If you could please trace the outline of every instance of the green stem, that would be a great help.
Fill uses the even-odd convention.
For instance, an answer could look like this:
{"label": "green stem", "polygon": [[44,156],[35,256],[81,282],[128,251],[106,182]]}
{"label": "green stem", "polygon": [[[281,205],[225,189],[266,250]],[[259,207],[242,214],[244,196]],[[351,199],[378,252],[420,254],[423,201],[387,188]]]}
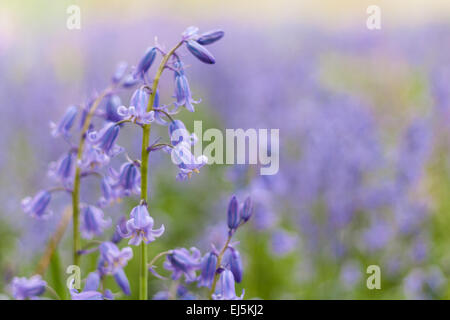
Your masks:
{"label": "green stem", "polygon": [[79,211],[80,191],[81,169],[78,163],[81,161],[87,132],[89,128],[92,118],[102,99],[107,95],[109,90],[107,89],[95,100],[86,117],[84,123],[82,130],[77,152],[77,160],[75,164],[76,168],[74,180],[74,185],[72,195],[73,228],[73,258],[74,264],[79,266],[80,262],[80,256],[78,252],[81,248],[81,242],[79,228]]}
{"label": "green stem", "polygon": [[[143,201],[147,204],[148,184],[148,160],[149,154],[147,150],[149,143],[151,124],[143,125],[143,134],[141,154],[141,202]],[[140,278],[139,300],[147,300],[148,287],[147,250],[147,246],[143,241],[141,245]],[[156,90],[157,90],[160,78],[169,59],[182,44],[184,42],[180,42],[163,57],[155,76],[152,87],[152,91],[150,97],[147,108],[147,112],[150,112],[153,108]]]}
{"label": "green stem", "polygon": [[[227,240],[225,244],[219,254],[218,257],[216,265],[216,271],[218,270],[221,265],[222,260],[226,250],[227,249],[232,237],[232,235],[230,232]],[[215,273],[209,296],[210,296],[210,299],[212,299],[212,295],[214,294],[219,276],[220,274],[216,272]]]}

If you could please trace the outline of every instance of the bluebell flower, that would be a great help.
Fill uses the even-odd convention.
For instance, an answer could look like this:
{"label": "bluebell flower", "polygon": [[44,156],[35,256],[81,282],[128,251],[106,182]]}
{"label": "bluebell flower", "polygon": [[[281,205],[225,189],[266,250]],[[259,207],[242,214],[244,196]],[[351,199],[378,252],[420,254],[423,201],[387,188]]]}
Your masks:
{"label": "bluebell flower", "polygon": [[[132,194],[140,194],[141,191],[140,186],[140,172],[135,163],[129,162],[125,162],[121,167],[118,174],[114,169],[110,169],[111,186],[112,186],[115,197],[120,197],[129,196]],[[108,196],[113,197],[113,193]]]}
{"label": "bluebell flower", "polygon": [[230,230],[234,230],[238,227],[240,222],[240,218],[238,212],[239,204],[237,199],[236,196],[233,196],[230,201],[228,206],[227,215],[227,221],[228,227]]}
{"label": "bluebell flower", "polygon": [[216,270],[217,260],[217,254],[213,252],[209,252],[202,258],[201,265],[201,273],[198,279],[198,286],[200,287],[204,286],[210,288],[212,284]]}
{"label": "bluebell flower", "polygon": [[235,280],[232,272],[228,269],[224,269],[220,276],[219,280],[216,287],[216,292],[211,296],[215,300],[242,300],[244,295],[244,289],[240,297],[236,296],[235,289]]}
{"label": "bluebell flower", "polygon": [[134,121],[139,124],[148,124],[154,121],[154,110],[147,112],[147,108],[150,96],[146,88],[138,88],[133,94],[130,101],[130,107],[120,106],[118,109],[118,114],[125,119],[129,119]]}
{"label": "bluebell flower", "polygon": [[207,32],[206,32],[199,36],[197,40],[196,40],[199,44],[204,45],[208,45],[213,43],[219,40],[224,36],[224,32],[221,30],[212,30]]}
{"label": "bluebell flower", "polygon": [[122,233],[126,233],[126,224],[127,220],[125,216],[121,216],[118,220],[116,226],[116,228],[112,237],[111,240],[114,244],[118,244],[122,239],[122,238],[117,230],[118,227],[120,229]]}
{"label": "bluebell flower", "polygon": [[140,78],[136,77],[132,74],[128,74],[124,79],[123,84],[122,82],[122,87],[126,89],[133,87],[140,82]]}
{"label": "bluebell flower", "polygon": [[74,177],[75,169],[74,162],[75,164],[75,157],[74,153],[70,151],[62,156],[57,162],[50,163],[48,175],[54,179],[60,180],[65,187],[70,188],[72,187]]}
{"label": "bluebell flower", "polygon": [[34,275],[28,279],[24,277],[14,277],[12,281],[10,286],[11,288],[11,292],[14,298],[18,300],[33,299],[39,296],[45,292],[46,285],[47,285],[40,275]]}
{"label": "bluebell flower", "polygon": [[39,218],[45,218],[52,214],[53,211],[47,210],[48,205],[51,199],[51,193],[45,190],[41,190],[33,198],[29,197],[24,198],[21,203],[23,211],[28,214],[32,217]]}
{"label": "bluebell flower", "polygon": [[168,270],[172,271],[172,279],[177,280],[184,274],[187,283],[193,282],[197,279],[196,272],[201,266],[201,260],[200,262],[201,255],[200,251],[196,247],[192,247],[190,252],[186,248],[181,248],[172,250],[170,254],[167,255],[167,258],[164,264],[164,268]]}
{"label": "bluebell flower", "polygon": [[102,210],[96,207],[91,205],[87,205],[82,208],[81,215],[81,226],[80,228],[82,236],[86,239],[91,239],[95,236],[99,236],[103,234],[104,229],[110,227],[111,223],[111,218],[107,219],[104,219],[104,214]]}
{"label": "bluebell flower", "polygon": [[253,206],[251,197],[247,197],[240,211],[240,218],[242,222],[247,222],[251,217],[253,213]]}
{"label": "bluebell flower", "polygon": [[140,61],[135,71],[135,76],[139,76],[139,77],[143,78],[145,74],[150,68],[154,61],[156,56],[157,50],[155,47],[151,47],[146,50],[146,51],[144,55]]}
{"label": "bluebell flower", "polygon": [[96,291],[98,288],[100,284],[100,277],[99,273],[95,271],[88,274],[85,285],[83,289],[83,291]]}
{"label": "bluebell flower", "polygon": [[184,72],[181,62],[177,62],[175,65],[176,71],[174,72],[175,76],[175,90],[174,94],[176,99],[175,105],[179,107],[180,106],[185,106],[188,111],[194,112],[194,108],[193,104],[196,104],[200,102],[200,100],[197,101],[192,98],[192,94],[190,89],[189,84]]}
{"label": "bluebell flower", "polygon": [[164,233],[164,224],[158,229],[153,229],[154,222],[153,218],[149,214],[146,205],[142,204],[132,209],[130,214],[130,218],[126,224],[126,232],[124,232],[119,228],[117,228],[118,233],[124,238],[131,238],[128,244],[137,246],[143,241],[147,244],[153,241]]}
{"label": "bluebell flower", "polygon": [[192,145],[197,141],[197,138],[195,134],[190,134],[181,120],[175,120],[170,123],[168,128],[170,140],[172,145],[175,146],[179,144],[181,142],[187,142]]}
{"label": "bluebell flower", "polygon": [[215,59],[213,55],[203,46],[196,41],[194,40],[189,40],[185,43],[189,51],[197,58],[201,61],[208,64],[213,64],[215,63]]}
{"label": "bluebell flower", "polygon": [[118,269],[113,275],[116,282],[121,289],[124,293],[126,295],[131,295],[131,291],[129,282],[127,277],[123,269]]}
{"label": "bluebell flower", "polygon": [[[97,204],[101,207],[105,207],[110,204],[112,203],[119,198],[116,194],[115,190],[113,189],[112,184],[114,183],[112,178],[109,176],[104,176],[101,181],[100,187],[102,196],[100,198]],[[118,173],[114,171],[116,174]]]}
{"label": "bluebell flower", "polygon": [[109,157],[113,157],[123,151],[123,148],[119,146],[115,143],[119,134],[120,126],[113,123],[109,123],[98,132],[94,131],[89,132],[87,136],[90,144],[100,150]]}
{"label": "bluebell flower", "polygon": [[62,135],[63,136],[67,137],[69,134],[69,132],[72,127],[74,123],[75,118],[77,114],[77,107],[75,106],[70,106],[58,124],[51,122],[50,125],[52,132],[52,136],[57,137]]}
{"label": "bluebell flower", "polygon": [[105,117],[107,121],[114,122],[118,122],[124,119],[122,116],[118,114],[118,108],[123,105],[119,96],[115,94],[114,94],[110,96],[109,96],[106,102],[105,110]]}
{"label": "bluebell flower", "polygon": [[130,247],[126,247],[120,250],[114,243],[108,241],[103,243],[99,246],[100,256],[98,265],[98,269],[101,276],[109,274],[113,274],[127,265],[127,263],[133,256],[133,252]]}
{"label": "bluebell flower", "polygon": [[181,142],[171,149],[171,156],[172,162],[178,166],[179,170],[176,179],[180,181],[183,181],[191,177],[193,171],[194,172],[198,173],[200,168],[202,168],[208,162],[208,158],[206,156],[202,155],[196,158],[191,152],[191,147],[189,143],[185,142]]}
{"label": "bluebell flower", "polygon": [[238,250],[230,246],[231,247],[228,247],[224,255],[222,262],[222,264],[232,272],[235,280],[238,284],[242,281],[243,269],[240,253],[239,254]]}

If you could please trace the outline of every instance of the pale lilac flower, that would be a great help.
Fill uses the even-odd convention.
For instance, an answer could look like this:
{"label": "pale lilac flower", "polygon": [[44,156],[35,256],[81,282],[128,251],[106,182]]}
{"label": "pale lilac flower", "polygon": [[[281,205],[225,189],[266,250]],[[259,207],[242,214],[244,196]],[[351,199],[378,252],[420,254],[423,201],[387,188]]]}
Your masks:
{"label": "pale lilac flower", "polygon": [[120,235],[124,238],[131,238],[128,244],[137,246],[143,241],[147,244],[153,241],[164,233],[164,224],[158,229],[153,229],[154,222],[153,218],[149,215],[146,204],[142,204],[137,206],[132,210],[130,214],[130,218],[126,224],[126,232],[123,232],[118,226],[117,230]]}
{"label": "pale lilac flower", "polygon": [[133,252],[130,247],[126,247],[120,250],[114,243],[106,241],[102,243],[99,247],[100,254],[100,258],[98,266],[99,271],[101,275],[114,274],[117,270],[121,269],[126,266],[128,261],[133,257]]}
{"label": "pale lilac flower", "polygon": [[235,289],[235,280],[233,274],[230,270],[226,269],[220,274],[220,278],[217,284],[216,291],[212,296],[214,300],[242,300],[244,295],[244,289],[240,297],[236,296]]}
{"label": "pale lilac flower", "polygon": [[201,264],[201,255],[200,251],[196,247],[192,247],[190,252],[186,248],[173,249],[169,255],[167,255],[167,259],[164,264],[164,268],[168,270],[172,271],[172,279],[177,280],[184,274],[187,283],[193,282],[197,279],[196,272],[200,268]]}
{"label": "pale lilac flower", "polygon": [[52,131],[51,133],[53,137],[63,136],[67,137],[69,134],[69,132],[72,127],[74,123],[75,118],[77,114],[77,107],[75,106],[70,106],[58,124],[51,122],[50,125]]}
{"label": "pale lilac flower", "polygon": [[87,205],[82,208],[81,217],[81,226],[80,228],[82,236],[86,239],[91,239],[95,236],[99,236],[103,234],[103,230],[111,226],[111,218],[107,219],[104,219],[104,214],[102,210],[96,207],[91,205]]}
{"label": "pale lilac flower", "polygon": [[190,26],[183,31],[182,35],[182,39],[186,41],[187,40],[192,37],[196,35],[199,29],[198,27],[194,26]]}
{"label": "pale lilac flower", "polygon": [[148,124],[154,121],[154,110],[147,112],[147,108],[150,96],[146,88],[138,88],[134,93],[130,101],[130,107],[128,108],[124,106],[120,106],[117,111],[119,115],[125,119],[129,119],[134,121],[139,124]]}
{"label": "pale lilac flower", "polygon": [[24,277],[14,277],[11,283],[11,289],[14,299],[20,300],[29,299],[33,299],[45,292],[46,285],[47,285],[40,275],[34,275],[28,279]]}
{"label": "pale lilac flower", "polygon": [[48,205],[51,199],[51,193],[45,190],[41,190],[33,198],[29,197],[23,199],[21,205],[22,203],[22,208],[24,212],[29,214],[31,217],[40,218],[45,218],[52,214],[53,211],[47,210]]}
{"label": "pale lilac flower", "polygon": [[92,272],[87,276],[85,285],[83,289],[83,291],[96,291],[98,288],[100,284],[100,277],[99,273],[95,271],[96,272]]}

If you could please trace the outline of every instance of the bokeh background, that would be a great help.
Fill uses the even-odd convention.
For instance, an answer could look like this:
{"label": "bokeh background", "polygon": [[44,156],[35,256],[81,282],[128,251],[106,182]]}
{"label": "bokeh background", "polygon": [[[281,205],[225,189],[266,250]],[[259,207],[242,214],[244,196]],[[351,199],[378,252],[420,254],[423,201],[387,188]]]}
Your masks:
{"label": "bokeh background", "polygon": [[[237,287],[246,289],[246,298],[283,299],[445,299],[450,297],[450,178],[449,135],[450,105],[450,4],[447,0],[371,1],[236,1],[196,1],[2,0],[0,8],[0,293],[5,291],[12,276],[30,276],[69,199],[63,195],[51,202],[55,215],[44,221],[33,220],[21,211],[20,200],[48,184],[47,167],[67,147],[63,141],[54,140],[49,134],[49,122],[59,119],[68,105],[82,103],[107,85],[117,62],[124,60],[134,65],[156,36],[161,44],[172,46],[186,26],[196,25],[202,30],[223,28],[227,36],[213,48],[217,61],[215,66],[204,65],[187,56],[192,92],[203,99],[195,114],[182,113],[181,117],[191,130],[194,120],[204,120],[203,128],[280,128],[280,172],[273,176],[259,176],[257,168],[250,166],[209,166],[183,184],[175,181],[176,169],[165,156],[152,156],[150,174],[150,212],[157,222],[166,224],[166,234],[150,246],[150,257],[166,249],[195,246],[207,251],[211,242],[218,244],[224,239],[227,202],[233,193],[243,200],[246,195],[254,197],[255,209],[253,221],[236,235],[244,264],[244,281]],[[59,247],[60,266],[54,264],[45,277],[53,286],[71,260],[71,240],[69,231]],[[366,9],[371,4],[380,5],[382,12],[382,30],[371,31],[366,28]],[[379,264],[382,274],[382,290],[367,290],[366,267]],[[71,3],[81,7],[81,30],[68,30],[66,9]],[[131,129],[119,138],[138,158],[140,140]],[[137,199],[130,199],[105,212],[114,219],[129,211]],[[98,198],[98,186],[94,179],[83,186],[83,199]],[[132,288],[136,288],[137,263],[137,259],[126,267]],[[152,278],[150,285],[151,295],[168,287],[166,282]],[[85,260],[85,276],[96,264],[96,256]],[[168,100],[172,89],[170,81],[162,82]],[[152,133],[152,139],[165,134],[165,130]]]}

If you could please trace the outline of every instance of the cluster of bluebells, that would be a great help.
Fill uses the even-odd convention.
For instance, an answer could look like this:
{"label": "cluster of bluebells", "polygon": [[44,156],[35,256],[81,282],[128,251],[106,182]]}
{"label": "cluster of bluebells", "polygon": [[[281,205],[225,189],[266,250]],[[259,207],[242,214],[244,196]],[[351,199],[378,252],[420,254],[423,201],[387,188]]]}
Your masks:
{"label": "cluster of bluebells", "polygon": [[[189,249],[183,248],[177,248],[167,252],[164,268],[171,272],[171,279],[176,280],[183,279],[185,284],[179,284],[176,297],[171,297],[169,291],[162,291],[157,293],[154,298],[157,299],[163,299],[178,298],[187,300],[197,298],[193,293],[186,291],[186,285],[196,283],[198,287],[205,287],[211,290],[211,298],[217,300],[235,300],[242,299],[244,295],[244,290],[240,295],[236,295],[235,284],[241,282],[243,278],[243,267],[240,253],[236,247],[237,243],[231,242],[233,236],[239,227],[246,223],[251,218],[253,210],[251,198],[249,197],[245,200],[243,204],[239,205],[237,198],[233,196],[229,203],[227,214],[228,238],[226,242],[220,250],[213,244],[211,244],[211,250],[202,256],[200,250],[194,247]],[[154,273],[157,277],[162,277],[154,271],[154,266],[150,266],[150,271]]]}
{"label": "cluster of bluebells", "polygon": [[[79,181],[88,176],[98,177],[101,196],[96,203],[79,202],[80,231],[82,238],[89,240],[102,237],[105,231],[112,226],[112,221],[103,210],[124,198],[141,193],[141,160],[131,160],[124,147],[117,143],[122,127],[129,124],[141,127],[154,123],[168,127],[169,139],[168,143],[157,143],[147,146],[147,152],[166,151],[179,170],[176,180],[186,180],[207,163],[208,159],[204,156],[195,157],[190,149],[198,141],[194,134],[190,134],[182,121],[174,118],[183,106],[190,112],[194,112],[194,104],[201,102],[193,98],[182,60],[178,51],[183,47],[201,62],[214,65],[216,59],[206,47],[221,39],[224,35],[224,31],[216,30],[200,34],[197,27],[189,27],[183,32],[179,43],[171,52],[167,52],[158,44],[148,48],[136,67],[129,68],[127,64],[123,62],[118,65],[111,79],[110,85],[100,94],[90,99],[83,105],[69,107],[58,123],[50,123],[52,137],[61,137],[68,145],[68,150],[49,166],[48,175],[56,185],[37,192],[35,196],[23,199],[22,206],[24,212],[37,219],[47,218],[51,216],[50,204],[54,193],[61,190],[70,193],[79,192]],[[97,269],[88,275],[85,286],[81,292],[74,288],[70,292],[73,299],[113,299],[115,295],[109,290],[102,287],[102,279],[108,276],[113,276],[119,288],[128,296],[132,293],[124,268],[133,255],[130,246],[120,249],[116,246],[122,238],[129,238],[128,244],[134,246],[150,243],[164,233],[164,224],[156,229],[154,219],[149,215],[146,201],[142,201],[132,209],[128,219],[120,218],[111,241],[102,242],[96,247],[78,252],[80,255],[98,252],[100,256]],[[159,79],[150,80],[149,72],[159,54],[165,62],[163,69],[174,73],[174,102],[167,104],[161,104],[157,85]],[[18,299],[34,298],[44,292],[46,283],[37,275],[29,279],[23,278],[14,278],[11,285],[13,296]],[[183,250],[175,250],[168,258],[174,268],[179,268],[178,259],[185,256],[194,261],[197,254],[190,255]],[[120,94],[128,90],[133,90],[128,107],[123,105]],[[122,155],[126,158],[118,170],[112,167],[111,160]],[[73,134],[77,127],[81,134]],[[183,271],[189,279],[192,274]],[[174,270],[174,275],[178,275],[180,271]],[[76,142],[76,136],[81,136],[80,140]]]}

